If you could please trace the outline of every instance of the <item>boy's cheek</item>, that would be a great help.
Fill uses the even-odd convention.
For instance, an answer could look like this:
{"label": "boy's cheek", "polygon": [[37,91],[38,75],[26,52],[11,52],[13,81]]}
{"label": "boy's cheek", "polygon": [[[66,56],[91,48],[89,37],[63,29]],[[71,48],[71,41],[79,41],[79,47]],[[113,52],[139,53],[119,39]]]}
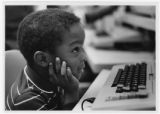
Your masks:
{"label": "boy's cheek", "polygon": [[73,61],[69,61],[68,64],[68,66],[71,67],[72,73],[75,75],[77,73],[77,69],[78,65],[77,67],[77,62],[72,60]]}
{"label": "boy's cheek", "polygon": [[77,61],[77,58],[69,57],[71,58],[66,58],[67,66],[68,67],[70,67],[73,74],[74,76],[75,74],[76,78],[79,73],[79,70],[81,66],[81,64],[78,59]]}
{"label": "boy's cheek", "polygon": [[79,80],[81,76],[81,72],[80,67],[79,65],[81,64],[77,63],[75,64],[74,62],[71,66],[71,70],[73,75]]}

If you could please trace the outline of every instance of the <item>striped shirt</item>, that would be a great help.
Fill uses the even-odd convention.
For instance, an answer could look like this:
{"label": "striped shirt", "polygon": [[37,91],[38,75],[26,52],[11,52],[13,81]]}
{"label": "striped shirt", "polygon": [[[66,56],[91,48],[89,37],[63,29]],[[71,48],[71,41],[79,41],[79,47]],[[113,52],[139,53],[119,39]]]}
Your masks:
{"label": "striped shirt", "polygon": [[60,92],[58,92],[58,88],[56,87],[53,88],[51,83],[46,81],[46,80],[39,78],[41,77],[30,75],[28,72],[28,75],[26,71],[27,65],[22,72],[20,77],[18,77],[14,83],[12,85],[9,93],[7,97],[6,106],[6,110],[57,110],[61,109],[60,94]]}

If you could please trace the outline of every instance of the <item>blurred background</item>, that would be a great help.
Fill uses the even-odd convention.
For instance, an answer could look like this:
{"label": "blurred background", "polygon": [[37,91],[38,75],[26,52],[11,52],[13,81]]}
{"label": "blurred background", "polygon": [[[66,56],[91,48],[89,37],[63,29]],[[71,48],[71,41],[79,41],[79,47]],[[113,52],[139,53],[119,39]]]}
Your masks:
{"label": "blurred background", "polygon": [[[135,40],[134,42],[140,43],[139,45],[133,45],[133,51],[137,46],[137,48],[145,50],[152,50],[152,52],[155,48],[155,6],[104,6],[100,5],[94,6],[76,6],[62,5],[56,6],[51,5],[43,6],[10,6],[10,5],[5,7],[5,36],[6,40],[5,45],[5,50],[15,49],[19,49],[18,48],[16,40],[16,37],[18,26],[21,20],[28,14],[34,11],[35,11],[48,8],[59,8],[64,9],[67,11],[75,13],[77,16],[81,18],[81,21],[84,26],[92,28],[95,32],[96,35],[101,37],[104,38],[104,37],[111,38],[112,35],[116,35],[116,30],[120,29],[122,30],[119,30],[120,34],[128,34],[128,38],[131,33],[134,37],[127,40]],[[113,48],[113,47],[109,46],[107,47],[107,44],[100,44],[98,47],[98,42],[92,42],[96,47],[103,48]],[[132,48],[132,46],[128,47],[128,44],[126,43],[127,45],[117,47],[127,49]],[[143,42],[145,46],[140,46]],[[114,47],[115,48],[119,45],[118,44]],[[136,38],[138,37],[138,34],[140,38]],[[121,39],[119,38],[119,40],[123,40]],[[140,40],[144,41],[140,42]]]}
{"label": "blurred background", "polygon": [[21,20],[28,14],[34,11],[49,8],[59,8],[64,9],[67,11],[72,12],[80,18],[85,30],[86,38],[84,44],[84,49],[86,53],[87,57],[85,73],[80,80],[82,82],[88,82],[88,86],[96,77],[102,69],[111,69],[113,65],[118,64],[122,64],[138,62],[146,61],[155,60],[155,45],[156,40],[155,36],[156,28],[155,30],[156,14],[156,6],[146,6],[148,5],[140,6],[132,5],[128,6],[124,5],[112,5],[108,6],[104,5],[81,6],[83,5],[78,6],[66,5],[53,5],[31,6],[16,6],[6,5],[5,8],[5,51],[11,50],[18,49],[17,40],[16,42],[16,37],[18,26]]}

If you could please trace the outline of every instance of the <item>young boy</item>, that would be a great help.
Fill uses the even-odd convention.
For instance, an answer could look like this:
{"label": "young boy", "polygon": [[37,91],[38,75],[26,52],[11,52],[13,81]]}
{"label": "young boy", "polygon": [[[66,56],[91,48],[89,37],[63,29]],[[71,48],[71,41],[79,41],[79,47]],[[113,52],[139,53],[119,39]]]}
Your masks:
{"label": "young boy", "polygon": [[25,17],[21,23],[20,23],[17,36],[18,38],[19,49],[25,58],[27,62],[27,64],[22,72],[21,76],[17,78],[11,87],[11,89],[7,97],[7,101],[6,108],[8,110],[53,110],[68,109],[72,109],[74,105],[78,100],[79,81],[78,80],[83,73],[85,56],[82,46],[84,41],[84,31],[80,23],[80,19],[71,13],[63,11],[59,9],[47,9],[41,11],[35,12]]}

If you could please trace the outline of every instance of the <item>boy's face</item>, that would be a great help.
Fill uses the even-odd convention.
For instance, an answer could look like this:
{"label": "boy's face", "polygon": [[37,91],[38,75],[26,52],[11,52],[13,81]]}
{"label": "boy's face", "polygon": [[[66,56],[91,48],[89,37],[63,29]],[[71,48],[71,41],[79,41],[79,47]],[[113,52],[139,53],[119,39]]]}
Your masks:
{"label": "boy's face", "polygon": [[76,24],[74,25],[69,29],[71,30],[65,33],[61,33],[65,35],[63,36],[61,45],[57,46],[55,54],[58,57],[60,57],[61,62],[64,61],[68,62],[67,63],[67,67],[68,65],[71,69],[74,76],[78,79],[79,79],[83,72],[84,67],[85,67],[84,63],[85,57],[84,51],[82,46],[83,46],[85,35],[84,31],[80,24]]}

